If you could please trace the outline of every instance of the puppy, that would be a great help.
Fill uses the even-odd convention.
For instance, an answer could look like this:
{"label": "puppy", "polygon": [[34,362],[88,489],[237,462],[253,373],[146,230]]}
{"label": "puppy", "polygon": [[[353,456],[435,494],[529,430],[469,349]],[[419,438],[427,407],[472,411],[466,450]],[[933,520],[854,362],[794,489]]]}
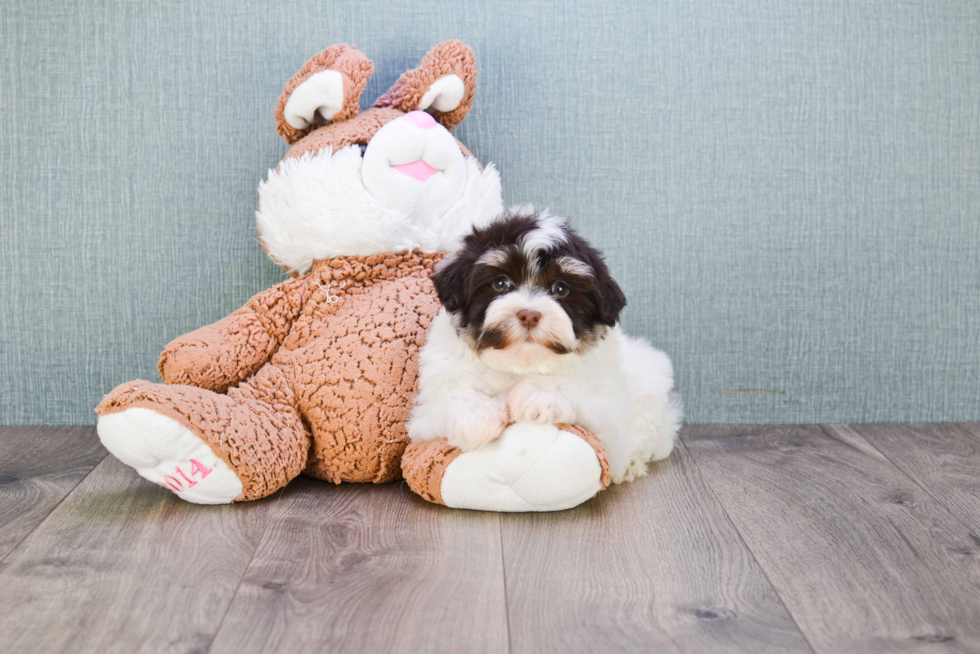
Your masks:
{"label": "puppy", "polygon": [[645,342],[622,334],[617,322],[627,300],[611,276],[600,254],[567,226],[564,219],[540,212],[517,210],[466,236],[460,249],[441,263],[432,279],[444,309],[436,316],[420,356],[419,390],[407,431],[414,442],[442,437],[465,452],[495,440],[511,422],[575,423],[593,432],[603,443],[609,460],[611,478],[618,483],[646,473],[646,462],[669,457],[681,418],[679,401],[672,392],[673,374],[670,358]]}

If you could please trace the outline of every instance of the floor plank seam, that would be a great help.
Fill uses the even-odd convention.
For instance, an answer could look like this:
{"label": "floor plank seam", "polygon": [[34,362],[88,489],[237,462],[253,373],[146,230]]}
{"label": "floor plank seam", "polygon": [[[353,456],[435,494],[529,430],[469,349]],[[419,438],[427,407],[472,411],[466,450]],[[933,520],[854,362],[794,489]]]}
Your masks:
{"label": "floor plank seam", "polygon": [[[859,433],[855,431],[855,433],[873,449],[877,452],[893,467],[914,485],[920,489],[958,522],[965,527],[970,535],[974,535],[974,527],[963,520],[952,507],[948,506],[942,499],[938,497],[928,488],[921,483],[910,473],[869,440]],[[835,426],[831,424],[822,424],[818,426],[826,434],[828,428],[834,430]],[[829,433],[827,437],[832,437]]]}
{"label": "floor plank seam", "polygon": [[777,586],[773,583],[772,579],[753,549],[749,545],[738,526],[732,518],[718,496],[707,475],[703,473],[693,452],[688,448],[683,436],[679,434],[678,441],[690,458],[697,474],[704,483],[705,487],[732,527],[743,545],[752,557],[766,581],[790,618],[807,645],[814,654],[818,651],[813,645],[794,614],[786,603]]}
{"label": "floor plank seam", "polygon": [[25,534],[7,554],[0,558],[0,564],[4,563],[6,559],[19,549],[28,539],[41,525],[45,524],[50,517],[77,489],[106,459],[109,456],[108,451],[105,456],[85,475],[79,479],[69,492],[48,511],[47,515]]}
{"label": "floor plank seam", "polygon": [[504,548],[504,539],[502,531],[503,527],[503,521],[500,513],[497,513],[499,542],[501,557],[501,569],[503,582],[505,617],[505,623],[507,630],[508,653],[513,654],[512,636],[509,613],[509,602],[506,569],[506,562]]}
{"label": "floor plank seam", "polygon": [[[248,563],[243,568],[242,574],[217,625],[206,650],[208,654],[210,653],[217,638],[235,600],[257,554],[265,540],[269,530],[272,526],[271,516],[267,515],[268,521],[250,556]],[[283,487],[279,492],[273,501],[278,501],[285,491]]]}

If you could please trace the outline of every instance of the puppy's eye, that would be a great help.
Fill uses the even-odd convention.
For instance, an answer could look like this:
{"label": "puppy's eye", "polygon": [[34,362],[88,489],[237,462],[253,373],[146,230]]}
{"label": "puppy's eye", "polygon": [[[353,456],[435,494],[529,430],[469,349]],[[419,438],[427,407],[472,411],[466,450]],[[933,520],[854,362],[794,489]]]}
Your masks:
{"label": "puppy's eye", "polygon": [[569,288],[564,282],[558,281],[553,284],[551,288],[551,292],[554,296],[559,297],[563,297],[568,294]]}
{"label": "puppy's eye", "polygon": [[493,280],[492,285],[494,290],[500,292],[504,292],[510,289],[512,285],[509,279],[505,276],[500,276]]}
{"label": "puppy's eye", "polygon": [[359,150],[360,148],[360,153],[362,157],[364,156],[367,148],[367,145],[363,144],[358,144]]}

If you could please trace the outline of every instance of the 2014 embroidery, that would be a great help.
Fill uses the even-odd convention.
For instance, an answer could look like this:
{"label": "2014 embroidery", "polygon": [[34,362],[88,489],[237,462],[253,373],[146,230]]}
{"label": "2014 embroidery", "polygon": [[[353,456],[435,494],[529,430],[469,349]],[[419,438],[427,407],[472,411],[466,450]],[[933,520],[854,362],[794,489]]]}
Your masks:
{"label": "2014 embroidery", "polygon": [[[189,489],[205,478],[212,472],[212,468],[208,467],[196,460],[192,459],[190,463],[190,477],[185,473],[180,466],[177,466],[176,471],[174,475],[165,475],[164,479],[166,486],[177,492],[182,492]],[[193,479],[196,475],[198,479]]]}

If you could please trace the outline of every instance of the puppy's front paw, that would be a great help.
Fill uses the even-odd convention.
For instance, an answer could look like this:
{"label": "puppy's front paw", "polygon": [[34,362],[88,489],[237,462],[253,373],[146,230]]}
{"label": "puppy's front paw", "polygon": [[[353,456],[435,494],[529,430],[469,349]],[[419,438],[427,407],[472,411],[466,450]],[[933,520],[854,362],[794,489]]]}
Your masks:
{"label": "puppy's front paw", "polygon": [[487,401],[469,404],[462,408],[457,416],[447,437],[449,443],[464,451],[476,449],[498,438],[510,422],[505,402],[500,399],[488,399]]}
{"label": "puppy's front paw", "polygon": [[529,383],[520,383],[511,390],[507,397],[507,408],[512,419],[517,422],[525,422],[541,424],[575,423],[575,412],[570,402],[556,391],[543,389]]}

